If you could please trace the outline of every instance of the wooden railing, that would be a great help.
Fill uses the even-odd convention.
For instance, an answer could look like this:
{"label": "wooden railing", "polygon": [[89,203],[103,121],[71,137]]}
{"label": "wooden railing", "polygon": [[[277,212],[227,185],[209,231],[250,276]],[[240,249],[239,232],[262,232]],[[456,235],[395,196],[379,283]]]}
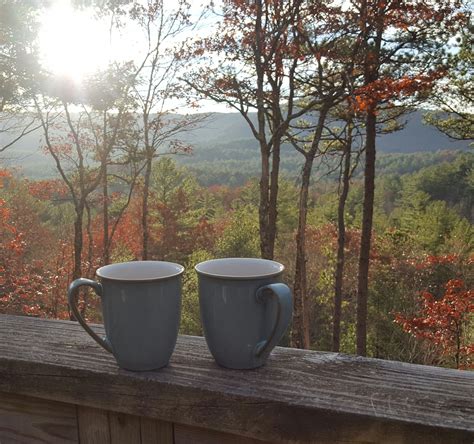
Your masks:
{"label": "wooden railing", "polygon": [[[229,370],[218,367],[208,352],[204,338],[181,336],[168,367],[154,372],[134,373],[119,369],[113,357],[102,349],[74,322],[0,315],[0,443],[159,443],[163,444],[202,443],[343,443],[472,443],[474,439],[474,373],[331,353],[277,348],[264,368],[248,371]],[[101,325],[95,329],[103,334]]]}

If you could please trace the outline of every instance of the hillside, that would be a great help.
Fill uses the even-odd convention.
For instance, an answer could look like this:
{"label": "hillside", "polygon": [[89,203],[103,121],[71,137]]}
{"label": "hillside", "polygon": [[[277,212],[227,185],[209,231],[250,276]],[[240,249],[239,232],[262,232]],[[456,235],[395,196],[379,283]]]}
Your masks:
{"label": "hillside", "polygon": [[[180,157],[178,161],[194,170],[199,178],[203,173],[206,177],[212,163],[212,171],[223,177],[215,177],[211,182],[223,183],[228,181],[229,175],[234,178],[229,182],[237,184],[249,177],[259,173],[259,153],[256,142],[244,120],[236,113],[216,113],[211,115],[201,127],[183,135],[183,139],[193,145],[193,155],[189,157]],[[378,137],[378,153],[389,153],[397,158],[401,154],[426,153],[434,153],[438,151],[466,150],[469,146],[468,141],[453,141],[432,127],[423,124],[421,111],[408,115],[406,127],[398,132]],[[33,178],[44,178],[56,175],[53,161],[42,151],[42,134],[39,130],[26,136],[15,145],[0,155],[0,161],[4,166],[17,168],[25,176]],[[282,150],[282,171],[290,175],[297,173],[301,162],[300,156],[296,155],[293,149],[287,146]],[[7,141],[6,137],[0,135],[0,146]],[[433,163],[434,158],[432,155],[429,164]]]}
{"label": "hillside", "polygon": [[[406,118],[407,123],[404,129],[396,133],[378,136],[378,149],[382,152],[400,152],[404,153],[426,151],[436,151],[442,149],[466,149],[470,144],[465,141],[453,141],[433,127],[424,124],[422,120],[422,111],[409,114]],[[211,116],[202,128],[197,129],[188,135],[187,139],[191,140],[198,146],[204,149],[219,144],[224,147],[221,141],[227,141],[232,144],[236,141],[242,141],[246,139],[254,146],[255,142],[246,122],[236,113],[216,113]]]}

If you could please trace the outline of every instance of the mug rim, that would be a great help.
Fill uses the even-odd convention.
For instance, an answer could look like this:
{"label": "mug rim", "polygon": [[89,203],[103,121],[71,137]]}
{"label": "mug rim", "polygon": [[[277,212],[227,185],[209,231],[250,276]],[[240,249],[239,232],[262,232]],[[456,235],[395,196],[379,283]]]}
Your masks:
{"label": "mug rim", "polygon": [[[185,268],[181,265],[176,263],[165,261],[160,261],[146,260],[144,261],[133,261],[119,262],[105,265],[97,269],[95,273],[99,278],[111,281],[126,282],[133,282],[137,283],[142,282],[151,282],[164,280],[179,276],[184,272]],[[116,267],[122,268],[127,265],[132,265],[137,266],[137,264],[146,264],[153,265],[165,265],[171,267],[163,275],[163,270],[161,273],[153,272],[149,275],[145,276],[130,278],[126,276],[122,277],[120,275],[116,276],[107,276],[106,272],[118,268]]]}
{"label": "mug rim", "polygon": [[[285,269],[284,265],[276,261],[262,258],[237,258],[233,257],[231,258],[222,258],[212,259],[198,263],[194,268],[198,275],[206,276],[219,279],[241,280],[260,279],[275,277],[281,275]],[[243,262],[250,260],[275,266],[279,269],[274,271],[270,271],[266,273],[261,273],[255,274],[249,273],[245,275],[234,275],[227,273],[218,273],[202,270],[202,267],[208,264],[229,261]]]}

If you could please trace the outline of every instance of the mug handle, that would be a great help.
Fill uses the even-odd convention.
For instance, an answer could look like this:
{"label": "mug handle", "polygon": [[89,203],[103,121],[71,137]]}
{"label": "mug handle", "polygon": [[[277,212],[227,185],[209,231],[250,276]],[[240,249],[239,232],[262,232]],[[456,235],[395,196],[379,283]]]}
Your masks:
{"label": "mug handle", "polygon": [[277,302],[277,312],[276,321],[269,338],[257,344],[255,350],[255,356],[260,357],[277,345],[283,334],[287,328],[292,318],[292,296],[290,288],[286,285],[282,283],[273,283],[259,288],[256,293],[256,298],[257,302],[264,303],[269,298],[275,298]]}
{"label": "mug handle", "polygon": [[87,324],[81,315],[77,307],[76,302],[76,297],[80,287],[85,286],[91,287],[99,297],[102,297],[103,290],[101,284],[95,281],[88,279],[84,278],[80,278],[73,281],[70,285],[68,289],[68,299],[69,305],[75,317],[79,323],[92,338],[108,352],[113,353],[110,345],[106,338],[102,338],[97,335]]}

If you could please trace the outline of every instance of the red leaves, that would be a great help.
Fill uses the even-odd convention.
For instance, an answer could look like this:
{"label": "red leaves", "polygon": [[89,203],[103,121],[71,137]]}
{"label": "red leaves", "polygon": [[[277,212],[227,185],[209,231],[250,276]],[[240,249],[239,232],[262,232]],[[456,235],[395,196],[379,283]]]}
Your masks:
{"label": "red leaves", "polygon": [[45,180],[35,181],[28,184],[28,189],[31,195],[39,199],[44,200],[52,200],[53,197],[60,197],[62,198],[68,195],[68,190],[63,181],[56,179],[49,179]]}
{"label": "red leaves", "polygon": [[399,79],[395,79],[388,77],[382,77],[373,82],[368,85],[358,88],[355,92],[353,99],[353,106],[356,111],[360,112],[364,112],[373,107],[377,104],[383,102],[389,102],[414,95],[418,93],[426,91],[432,88],[435,81],[443,75],[444,71],[439,71],[428,74],[420,74],[412,77],[404,76]]}
{"label": "red leaves", "polygon": [[456,254],[448,254],[446,255],[441,255],[437,256],[433,255],[428,255],[422,262],[414,263],[415,268],[419,270],[429,269],[429,268],[440,265],[447,265],[456,264],[459,260],[459,256]]}
{"label": "red leaves", "polygon": [[6,204],[5,200],[1,199],[0,200],[0,229],[5,230],[12,232],[14,231],[14,227],[11,226],[8,222],[10,215],[10,211]]}
{"label": "red leaves", "polygon": [[395,313],[395,322],[401,325],[404,331],[418,338],[424,339],[437,345],[441,348],[443,355],[453,357],[457,368],[463,368],[472,366],[472,355],[474,351],[474,344],[465,343],[469,340],[469,323],[474,312],[474,290],[467,289],[463,280],[459,279],[450,279],[445,286],[445,294],[441,299],[437,299],[429,292],[422,292],[420,296],[420,311],[417,316],[406,316],[400,313]]}
{"label": "red leaves", "polygon": [[[28,192],[32,184],[25,180],[21,181],[16,180],[10,185],[8,202],[0,198],[0,313],[22,314],[60,318],[68,318],[66,295],[67,281],[69,277],[71,250],[56,260],[58,252],[58,245],[51,242],[52,238],[49,229],[40,222],[38,213]],[[53,184],[45,187],[40,183],[35,187],[46,200],[54,188]]]}
{"label": "red leaves", "polygon": [[3,169],[0,169],[0,189],[3,188],[4,184],[4,179],[7,179],[11,177],[11,173],[7,170]]}

